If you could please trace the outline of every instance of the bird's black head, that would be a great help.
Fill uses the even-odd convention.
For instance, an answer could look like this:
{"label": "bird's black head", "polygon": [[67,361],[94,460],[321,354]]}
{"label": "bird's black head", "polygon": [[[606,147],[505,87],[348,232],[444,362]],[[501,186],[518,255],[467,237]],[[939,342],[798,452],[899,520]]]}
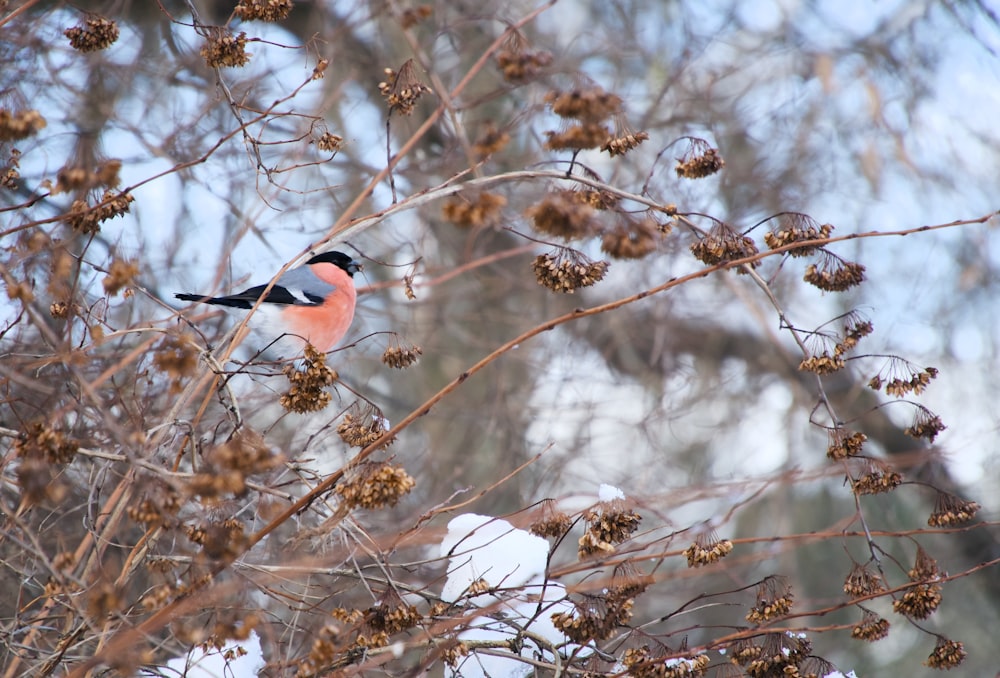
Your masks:
{"label": "bird's black head", "polygon": [[348,255],[338,251],[329,251],[317,255],[305,262],[309,265],[321,263],[332,263],[345,271],[351,278],[356,273],[363,269],[363,265],[354,260]]}

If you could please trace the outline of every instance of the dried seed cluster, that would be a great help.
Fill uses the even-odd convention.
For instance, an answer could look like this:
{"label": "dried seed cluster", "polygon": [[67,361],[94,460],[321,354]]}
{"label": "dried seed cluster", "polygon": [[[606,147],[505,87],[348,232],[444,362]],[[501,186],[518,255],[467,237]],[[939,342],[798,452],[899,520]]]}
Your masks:
{"label": "dried seed cluster", "polygon": [[415,626],[422,620],[422,616],[414,606],[404,604],[395,593],[386,595],[379,605],[371,607],[365,612],[365,622],[372,630],[392,635]]}
{"label": "dried seed cluster", "polygon": [[756,245],[752,239],[737,232],[730,226],[722,222],[717,222],[706,236],[691,245],[690,249],[695,258],[710,266],[736,259],[752,256],[758,253]]}
{"label": "dried seed cluster", "polygon": [[359,507],[369,509],[376,509],[387,505],[393,506],[415,486],[415,480],[400,466],[394,466],[386,462],[364,462],[355,468],[349,479],[337,485],[334,490],[349,508]]}
{"label": "dried seed cluster", "polygon": [[859,623],[852,628],[851,634],[852,638],[869,642],[874,642],[882,639],[888,636],[890,625],[888,621],[870,610],[865,610],[863,618]]}
{"label": "dried seed cluster", "polygon": [[923,370],[919,370],[911,366],[908,362],[898,358],[893,358],[889,363],[888,368],[883,370],[869,381],[868,386],[875,391],[884,388],[886,394],[895,397],[905,397],[909,392],[919,396],[928,386],[931,380],[937,377],[940,371],[933,367],[928,367]]}
{"label": "dried seed cluster", "polygon": [[560,117],[588,122],[598,122],[607,119],[621,111],[622,99],[615,94],[607,92],[597,85],[586,89],[578,88],[568,91],[551,91],[547,93],[544,100],[555,114]]}
{"label": "dried seed cluster", "polygon": [[880,593],[886,590],[881,577],[872,571],[871,563],[863,565],[855,563],[843,586],[844,592],[853,598],[858,598],[865,597]]}
{"label": "dried seed cluster", "polygon": [[865,266],[857,263],[846,261],[823,249],[820,264],[810,264],[807,268],[803,278],[808,283],[822,290],[834,292],[844,291],[860,284],[864,279]]}
{"label": "dried seed cluster", "polygon": [[571,190],[557,190],[549,193],[539,202],[532,206],[526,211],[526,215],[532,219],[535,230],[541,233],[570,240],[592,236],[598,231],[594,209],[590,204],[587,196]]}
{"label": "dried seed cluster", "polygon": [[609,502],[603,502],[595,509],[589,510],[585,516],[587,522],[586,531],[579,541],[579,547],[578,551],[581,558],[600,553],[609,553],[614,551],[614,545],[627,541],[638,527],[641,517],[637,514],[624,506],[622,501],[617,499]]}
{"label": "dried seed cluster", "polygon": [[925,619],[935,612],[942,600],[941,587],[938,583],[919,583],[905,591],[901,597],[893,602],[893,611],[914,619]]}
{"label": "dried seed cluster", "polygon": [[170,389],[173,394],[180,391],[182,380],[193,373],[197,366],[197,360],[198,354],[192,342],[180,336],[168,336],[153,350],[153,362],[156,367],[170,377],[171,381]]}
{"label": "dried seed cluster", "polygon": [[590,596],[583,602],[574,603],[576,609],[573,613],[563,612],[551,614],[552,623],[571,640],[581,644],[594,640],[604,640],[611,636],[618,627],[626,625],[632,617],[633,599],[618,596],[610,597]]}
{"label": "dried seed cluster", "polygon": [[790,586],[784,577],[776,576],[771,576],[766,578],[757,586],[756,603],[746,615],[746,620],[753,624],[758,625],[789,613],[794,599]]}
{"label": "dried seed cluster", "polygon": [[902,483],[902,476],[885,463],[874,459],[867,460],[865,473],[854,481],[855,490],[862,495],[871,495],[891,492]]}
{"label": "dried seed cluster", "polygon": [[964,660],[967,655],[963,643],[940,637],[934,650],[928,657],[924,664],[931,668],[949,670],[960,665]]}
{"label": "dried seed cluster", "polygon": [[502,129],[496,127],[494,123],[490,122],[486,124],[482,133],[473,143],[472,149],[478,158],[483,159],[500,151],[510,142],[510,134]]}
{"label": "dried seed cluster", "polygon": [[626,649],[621,661],[627,670],[627,675],[637,678],[699,678],[704,675],[710,663],[708,655],[697,655],[675,659],[664,659],[653,656],[649,646],[644,646]]}
{"label": "dried seed cluster", "polygon": [[615,131],[613,136],[607,139],[600,149],[608,153],[612,157],[623,155],[637,147],[642,143],[650,138],[647,132],[637,132],[630,128],[622,113],[615,114]]}
{"label": "dried seed cluster", "polygon": [[[99,164],[92,172],[88,167],[76,166],[64,166],[58,170],[56,184],[52,188],[52,193],[56,194],[77,191],[85,191],[101,186],[112,188],[116,187],[120,182],[119,172],[122,166],[122,161],[118,159],[112,159]],[[102,199],[102,203],[113,195],[107,192]]]}
{"label": "dried seed cluster", "polygon": [[115,258],[111,263],[107,274],[102,283],[106,293],[113,296],[126,287],[132,284],[135,278],[139,273],[139,266],[137,262]]}
{"label": "dried seed cluster", "polygon": [[341,136],[328,132],[324,132],[316,141],[316,146],[320,151],[329,152],[338,152],[342,147],[343,143],[343,139]]}
{"label": "dried seed cluster", "polygon": [[269,22],[275,22],[283,20],[288,16],[294,5],[292,0],[241,0],[233,10],[237,18],[245,21],[254,20]]}
{"label": "dried seed cluster", "polygon": [[943,423],[940,417],[934,414],[924,407],[918,406],[912,425],[903,430],[905,434],[915,438],[926,438],[929,442],[933,442],[937,435],[947,428]]}
{"label": "dried seed cluster", "polygon": [[[372,406],[367,406],[363,412],[355,403],[352,407],[350,412],[346,413],[337,428],[337,433],[345,443],[354,447],[365,448],[378,440],[387,430],[385,417]],[[393,440],[389,440],[383,446],[388,446]]]}
{"label": "dried seed cluster", "polygon": [[[768,633],[759,645],[748,639],[737,643],[731,660],[744,667],[747,675],[753,678],[777,678],[787,676],[803,676],[803,670],[810,673],[814,671],[806,666],[811,650],[811,643],[805,634],[786,633]],[[824,671],[816,675],[826,675]]]}
{"label": "dried seed cluster", "polygon": [[[19,160],[21,153],[17,148],[11,148],[7,166],[0,170],[0,186],[9,189],[13,189],[17,188],[17,181],[20,177],[19,169]],[[0,130],[0,135],[2,135],[2,130]]]}
{"label": "dried seed cluster", "polygon": [[407,347],[399,346],[390,346],[386,348],[381,358],[383,363],[391,368],[400,369],[404,369],[416,363],[422,353],[422,349],[416,345],[412,345]]}
{"label": "dried seed cluster", "polygon": [[185,525],[184,531],[189,540],[201,546],[204,554],[214,560],[230,561],[239,556],[245,549],[247,541],[243,524],[235,519],[226,519],[221,521],[198,525]]}
{"label": "dried seed cluster", "polygon": [[640,220],[633,219],[625,215],[621,215],[617,225],[602,235],[601,250],[611,256],[618,259],[641,259],[656,250],[657,237],[661,232],[660,224],[650,217],[646,217]]}
{"label": "dried seed cluster", "polygon": [[720,539],[713,529],[703,530],[696,536],[695,540],[685,551],[688,567],[695,568],[711,564],[717,562],[731,553],[734,547],[733,543],[727,539]]}
{"label": "dried seed cluster", "polygon": [[0,142],[22,140],[37,133],[46,126],[46,119],[36,110],[30,110],[12,111],[5,108],[0,108]]}
{"label": "dried seed cluster", "polygon": [[557,250],[537,256],[533,263],[533,269],[538,283],[553,291],[565,293],[572,293],[577,289],[594,285],[605,277],[609,264],[604,261],[593,261],[578,251],[566,248],[561,248]]}
{"label": "dried seed cluster", "polygon": [[136,503],[128,506],[126,513],[132,521],[150,526],[161,525],[167,527],[173,527],[177,522],[175,517],[180,510],[183,502],[180,494],[173,488],[159,481],[154,481]]}
{"label": "dried seed cluster", "polygon": [[942,492],[938,494],[934,509],[928,520],[928,525],[934,527],[948,527],[962,524],[973,520],[982,506],[974,501],[967,501],[951,494]]}
{"label": "dried seed cluster", "polygon": [[326,356],[307,344],[305,350],[302,368],[297,370],[293,365],[287,365],[282,371],[289,378],[290,389],[280,397],[279,402],[284,409],[298,413],[314,412],[324,408],[332,401],[332,395],[324,389],[335,382],[338,377],[337,373],[325,364]]}
{"label": "dried seed cluster", "polygon": [[[800,213],[781,214],[778,229],[764,234],[764,241],[768,248],[773,250],[796,243],[828,238],[834,228],[831,224],[819,225],[813,218]],[[812,255],[817,251],[818,246],[807,246],[793,249],[788,252],[793,257],[800,257]]]}
{"label": "dried seed cluster", "polygon": [[841,460],[846,458],[856,456],[860,454],[868,437],[863,433],[840,428],[837,428],[828,430],[829,442],[826,454],[832,460]]}
{"label": "dried seed cluster", "polygon": [[841,355],[824,352],[821,354],[811,356],[802,360],[797,368],[801,371],[809,371],[819,375],[826,375],[834,373],[844,368],[846,364],[845,360]]}
{"label": "dried seed cluster", "polygon": [[77,26],[66,29],[63,34],[69,39],[71,47],[78,51],[86,53],[106,49],[119,39],[120,31],[116,22],[106,18],[94,15],[87,18],[83,26]]}
{"label": "dried seed cluster", "polygon": [[443,204],[442,213],[445,219],[457,226],[465,228],[478,228],[495,226],[499,221],[502,213],[502,209],[507,203],[507,199],[502,195],[486,192],[481,192],[473,197],[462,195],[447,201]]}
{"label": "dried seed cluster", "polygon": [[535,79],[543,69],[550,65],[553,59],[552,53],[542,50],[532,50],[523,36],[515,30],[507,38],[496,55],[496,62],[505,81],[512,83],[519,84]]}
{"label": "dried seed cluster", "polygon": [[27,423],[14,443],[14,451],[16,456],[21,459],[39,459],[55,464],[67,464],[72,462],[79,448],[79,442],[67,436],[62,432],[52,429],[46,423],[39,421]]}
{"label": "dried seed cluster", "polygon": [[398,72],[385,68],[385,80],[379,83],[378,87],[381,94],[386,100],[390,113],[397,111],[403,115],[411,115],[419,98],[425,93],[431,92],[430,88],[423,84],[417,75],[415,64],[413,60],[409,58],[400,68]]}
{"label": "dried seed cluster", "polygon": [[703,178],[715,174],[724,167],[725,161],[716,148],[711,147],[709,143],[703,139],[690,137],[688,150],[677,161],[675,168],[676,173],[679,177],[691,179]]}
{"label": "dried seed cluster", "polygon": [[200,49],[200,54],[210,68],[231,67],[243,67],[249,62],[251,54],[246,52],[247,37],[245,31],[235,35],[228,28],[214,27],[209,29],[205,45]]}
{"label": "dried seed cluster", "polygon": [[555,504],[551,499],[547,499],[542,504],[540,517],[531,524],[529,531],[536,536],[545,537],[553,537],[557,538],[561,537],[569,530],[572,525],[572,520],[570,516],[556,508]]}
{"label": "dried seed cluster", "polygon": [[134,197],[129,193],[117,193],[109,190],[104,193],[98,206],[90,207],[85,200],[74,200],[66,217],[66,223],[76,231],[86,234],[91,234],[99,232],[101,223],[115,217],[122,216],[130,211],[129,205],[134,201]]}

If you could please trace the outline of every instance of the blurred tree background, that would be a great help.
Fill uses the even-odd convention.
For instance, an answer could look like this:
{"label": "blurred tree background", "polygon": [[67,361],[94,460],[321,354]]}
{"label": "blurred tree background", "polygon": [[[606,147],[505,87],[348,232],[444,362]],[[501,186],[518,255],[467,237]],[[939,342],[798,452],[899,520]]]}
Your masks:
{"label": "blurred tree background", "polygon": [[[946,639],[965,643],[964,676],[997,671],[993,639],[1000,617],[996,383],[1000,324],[996,237],[1000,27],[996,13],[981,2],[676,1],[432,3],[285,0],[57,2],[2,2],[0,95],[1,273],[8,293],[0,309],[2,484],[2,664],[8,677],[110,667],[127,675],[198,642],[255,627],[264,639],[270,675],[308,675],[383,665],[356,652],[372,620],[350,615],[405,593],[427,597],[419,627],[432,638],[443,613],[431,607],[444,565],[431,548],[457,506],[527,525],[555,511],[579,517],[604,481],[622,488],[642,522],[628,541],[579,564],[572,545],[585,531],[578,523],[553,552],[552,572],[585,591],[624,559],[653,582],[606,647],[613,656],[644,643],[659,657],[712,649],[708,675],[731,675],[737,642],[711,644],[733,632],[765,646],[744,615],[756,603],[793,592],[794,605],[775,627],[811,630],[812,653],[860,676],[930,673],[928,655]],[[288,380],[281,370],[228,347],[233,318],[175,304],[174,291],[225,293],[333,246],[366,260],[357,317],[346,345],[325,359],[340,375],[328,408],[303,414],[281,407]],[[892,623],[888,638],[870,644],[850,637],[864,614],[845,591],[845,579],[863,567],[865,606]],[[407,651],[384,666],[394,672],[440,671],[442,650],[410,627]],[[919,579],[949,578],[930,617],[908,610],[905,597]],[[733,553],[691,569],[683,555],[692,542],[707,553],[727,542]],[[388,449],[378,439],[386,424],[404,424]],[[924,551],[938,563],[913,577],[914,559]],[[611,675],[614,662],[585,668]],[[386,497],[366,504],[364,488]]]}

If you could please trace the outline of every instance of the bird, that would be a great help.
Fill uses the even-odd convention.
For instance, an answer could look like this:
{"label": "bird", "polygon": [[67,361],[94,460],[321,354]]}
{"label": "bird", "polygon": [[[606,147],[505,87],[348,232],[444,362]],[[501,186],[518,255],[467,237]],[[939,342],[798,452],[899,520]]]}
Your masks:
{"label": "bird", "polygon": [[266,294],[267,285],[258,285],[229,296],[215,297],[200,294],[176,293],[175,297],[181,301],[199,302],[237,310],[250,310],[260,301],[250,320],[251,326],[258,334],[269,339],[268,352],[289,351],[301,354],[307,342],[322,354],[333,349],[347,332],[353,320],[356,303],[356,290],[352,277],[364,267],[348,255],[338,251],[330,251],[313,256],[302,266],[289,270],[278,278]]}

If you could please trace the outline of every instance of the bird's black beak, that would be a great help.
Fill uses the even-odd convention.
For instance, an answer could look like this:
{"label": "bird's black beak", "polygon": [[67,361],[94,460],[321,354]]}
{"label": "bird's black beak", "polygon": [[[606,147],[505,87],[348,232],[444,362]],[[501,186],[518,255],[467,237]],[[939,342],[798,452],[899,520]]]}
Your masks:
{"label": "bird's black beak", "polygon": [[347,272],[353,277],[354,274],[363,271],[364,265],[354,260],[352,260],[347,266]]}

